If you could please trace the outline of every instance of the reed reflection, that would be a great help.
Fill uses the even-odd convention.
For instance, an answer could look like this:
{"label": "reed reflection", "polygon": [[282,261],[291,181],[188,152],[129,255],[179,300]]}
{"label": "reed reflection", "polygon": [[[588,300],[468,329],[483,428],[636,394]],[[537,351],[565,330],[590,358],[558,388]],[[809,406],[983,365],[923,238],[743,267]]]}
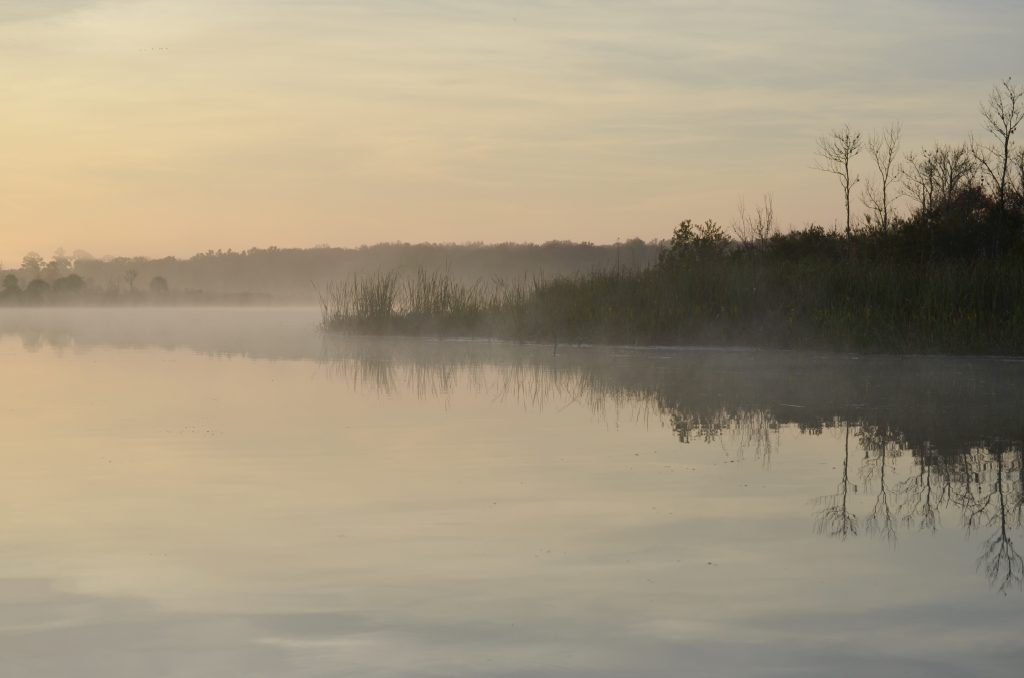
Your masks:
{"label": "reed reflection", "polygon": [[735,350],[639,350],[560,347],[507,345],[501,343],[319,336],[295,323],[299,312],[227,312],[186,311],[194,322],[139,313],[109,314],[101,324],[83,314],[21,314],[0,325],[0,335],[15,335],[28,350],[82,351],[95,347],[188,349],[213,356],[241,355],[257,359],[314,361],[326,376],[385,397],[408,391],[421,398],[446,399],[462,388],[492,400],[556,410],[578,402],[603,418],[664,422],[681,442],[721,442],[733,456],[761,464],[768,473],[779,454],[782,430],[792,430],[809,437],[833,436],[837,452],[835,483],[812,496],[814,530],[839,541],[867,535],[894,543],[907,531],[934,532],[957,524],[972,540],[979,539],[978,569],[998,592],[1020,590],[1024,584],[1024,560],[1018,550],[1024,501],[1024,360],[870,356]]}
{"label": "reed reflection", "polygon": [[815,530],[821,535],[842,540],[866,534],[895,544],[905,531],[937,532],[943,525],[943,516],[955,516],[967,536],[982,538],[977,570],[1003,595],[1024,585],[1024,561],[1013,541],[1024,515],[1024,449],[1019,412],[1024,411],[1024,366],[1017,361],[987,360],[868,358],[783,353],[707,351],[653,352],[570,350],[552,356],[550,349],[453,342],[362,341],[326,341],[321,363],[329,375],[385,396],[407,389],[422,398],[444,397],[463,387],[481,396],[538,408],[560,408],[580,402],[600,416],[656,417],[669,425],[681,443],[722,441],[728,450],[758,461],[769,471],[773,455],[782,454],[779,432],[787,427],[807,436],[835,436],[840,443],[836,486],[813,499]]}

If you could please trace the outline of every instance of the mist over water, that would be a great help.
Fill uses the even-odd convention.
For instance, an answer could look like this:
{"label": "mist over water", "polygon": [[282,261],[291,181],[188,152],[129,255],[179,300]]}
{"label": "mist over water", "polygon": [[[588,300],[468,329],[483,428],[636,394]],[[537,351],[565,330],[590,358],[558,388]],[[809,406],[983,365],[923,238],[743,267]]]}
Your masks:
{"label": "mist over water", "polygon": [[600,348],[327,336],[317,331],[317,309],[13,309],[0,313],[0,345],[6,385],[0,398],[5,474],[0,477],[0,676],[342,676],[1017,675],[1021,664],[1024,480],[1024,360],[865,356],[752,350]]}
{"label": "mist over water", "polygon": [[1020,678],[1024,664],[1024,152],[1024,2],[819,2],[387,0],[0,0],[4,162],[0,169],[0,628],[0,678]]}

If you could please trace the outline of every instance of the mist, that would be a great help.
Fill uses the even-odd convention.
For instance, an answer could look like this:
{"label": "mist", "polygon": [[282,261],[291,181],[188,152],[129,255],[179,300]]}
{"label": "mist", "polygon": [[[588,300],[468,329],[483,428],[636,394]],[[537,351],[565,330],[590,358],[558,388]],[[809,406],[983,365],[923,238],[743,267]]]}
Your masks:
{"label": "mist", "polygon": [[500,280],[512,281],[562,277],[619,267],[640,268],[654,264],[662,247],[658,242],[646,243],[636,238],[619,243],[599,245],[587,242],[549,242],[542,244],[429,244],[386,243],[356,248],[319,247],[306,249],[254,248],[242,251],[207,251],[182,259],[175,258],[115,257],[97,258],[82,250],[69,255],[62,248],[49,258],[29,252],[17,268],[0,269],[0,277],[11,276],[21,288],[40,278],[51,287],[59,280],[76,275],[75,294],[56,295],[51,301],[67,304],[165,303],[231,305],[236,304],[317,305],[320,292],[336,281],[383,271],[422,271],[441,272],[467,284]]}
{"label": "mist", "polygon": [[609,678],[886,676],[1019,678],[1024,660],[1024,89],[1021,2],[606,0],[591,2],[464,0],[11,0],[0,3],[3,152],[0,175],[0,678]]}

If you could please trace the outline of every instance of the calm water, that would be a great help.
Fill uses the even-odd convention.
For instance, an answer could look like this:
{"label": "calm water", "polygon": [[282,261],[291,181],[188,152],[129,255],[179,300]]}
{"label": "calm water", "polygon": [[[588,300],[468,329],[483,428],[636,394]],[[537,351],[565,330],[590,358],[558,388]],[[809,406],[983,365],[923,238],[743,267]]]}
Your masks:
{"label": "calm water", "polygon": [[558,349],[480,343],[325,338],[315,331],[316,312],[307,310],[83,310],[0,312],[0,456],[0,674],[13,677],[652,676],[1019,676],[1024,661],[1022,571],[1024,364],[1019,361],[835,356],[757,351]]}

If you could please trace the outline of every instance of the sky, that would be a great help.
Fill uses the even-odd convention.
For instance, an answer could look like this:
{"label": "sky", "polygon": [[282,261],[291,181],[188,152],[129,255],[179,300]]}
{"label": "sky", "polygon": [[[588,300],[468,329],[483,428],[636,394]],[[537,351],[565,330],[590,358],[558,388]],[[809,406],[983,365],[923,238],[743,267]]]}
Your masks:
{"label": "sky", "polygon": [[[845,123],[867,132],[900,121],[906,149],[980,132],[978,103],[1002,77],[1024,78],[1024,3],[1017,0],[861,0],[238,0],[0,0],[0,262],[10,266],[31,250],[47,255],[58,247],[104,255],[184,256],[209,249],[319,245],[353,246],[383,241],[524,241],[664,238],[682,218],[733,222],[741,198],[750,204],[771,193],[781,225],[834,224],[843,212],[836,178],[814,171],[815,137]],[[868,159],[862,156],[856,169],[868,176]]]}

